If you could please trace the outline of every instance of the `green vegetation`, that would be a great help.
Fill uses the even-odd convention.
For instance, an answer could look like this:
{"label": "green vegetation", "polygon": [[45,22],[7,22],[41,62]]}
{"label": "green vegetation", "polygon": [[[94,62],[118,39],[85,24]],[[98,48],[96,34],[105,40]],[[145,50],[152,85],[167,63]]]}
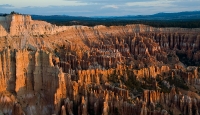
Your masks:
{"label": "green vegetation", "polygon": [[[174,85],[175,87],[180,88],[185,90],[189,90],[189,88],[183,79],[183,78],[176,76],[175,75],[172,79],[171,75],[170,77],[168,77],[165,79],[164,80],[168,82],[169,82],[170,86]],[[171,91],[171,87],[169,88],[163,83],[163,79],[162,81],[161,78],[159,76],[156,78],[156,82],[157,81],[160,88],[161,88],[160,91],[165,93],[169,93]]]}
{"label": "green vegetation", "polygon": [[13,11],[9,14],[20,14],[17,12]]}
{"label": "green vegetation", "polygon": [[117,85],[118,83],[119,85],[120,81],[130,90],[136,89],[137,91],[142,92],[143,91],[142,87],[142,83],[138,80],[137,80],[135,76],[131,76],[129,71],[127,71],[128,79],[129,80],[125,81],[123,76],[121,76],[117,75],[116,70],[113,74],[108,77],[108,81],[109,81]]}
{"label": "green vegetation", "polygon": [[191,28],[199,28],[200,26],[200,20],[122,20],[108,19],[102,20],[104,19],[97,19],[95,20],[91,19],[89,20],[82,20],[74,21],[70,20],[60,21],[52,20],[48,20],[48,22],[61,26],[65,25],[66,26],[76,25],[93,26],[100,25],[104,25],[109,27],[110,26],[123,26],[131,24],[142,24],[151,26],[156,27],[174,27]]}
{"label": "green vegetation", "polygon": [[173,111],[170,110],[168,111],[170,115],[173,115]]}
{"label": "green vegetation", "polygon": [[161,89],[160,91],[165,93],[169,93],[171,90],[171,88],[167,88],[164,84],[160,82],[159,85]]}
{"label": "green vegetation", "polygon": [[130,91],[133,91],[135,89],[139,92],[143,92],[143,89],[154,90],[155,90],[155,87],[152,86],[155,84],[156,80],[152,78],[148,78],[138,79],[132,74],[131,75],[131,71],[127,70],[126,73],[128,77],[128,79],[126,80],[124,80],[124,76],[120,76],[115,72],[111,75],[108,77],[108,81],[109,81],[115,84],[116,85],[118,85],[120,82],[121,80],[121,83],[125,85]]}
{"label": "green vegetation", "polygon": [[176,53],[176,54],[179,58],[179,60],[183,63],[188,66],[200,66],[200,61],[195,61],[192,59],[188,59],[186,54],[180,53]]}
{"label": "green vegetation", "polygon": [[125,80],[125,84],[129,90],[133,90],[135,88],[137,91],[142,92],[143,92],[142,85],[142,83],[138,80],[137,80],[135,76],[130,76],[126,82]]}
{"label": "green vegetation", "polygon": [[120,114],[117,107],[115,107],[114,110],[114,115],[120,115]]}
{"label": "green vegetation", "polygon": [[4,16],[4,17],[10,14],[3,13],[5,14],[0,14],[0,16]]}
{"label": "green vegetation", "polygon": [[171,84],[169,85],[174,85],[174,86],[185,90],[189,90],[189,87],[188,87],[183,79],[179,77],[175,76],[172,78],[173,77],[168,77],[166,80]]}
{"label": "green vegetation", "polygon": [[155,79],[153,78],[144,78],[141,80],[145,82],[140,86],[144,89],[153,90],[155,90],[155,87],[153,87],[154,82],[155,84]]}
{"label": "green vegetation", "polygon": [[176,76],[173,77],[173,78],[170,76],[164,79],[163,79],[162,78],[162,77],[158,75],[156,78],[157,79],[151,78],[146,78],[140,79],[140,80],[135,77],[135,76],[129,73],[131,72],[127,70],[126,72],[128,76],[128,79],[125,81],[123,76],[120,76],[116,74],[116,72],[108,77],[108,81],[109,81],[115,84],[115,85],[119,85],[120,81],[131,91],[133,91],[135,89],[139,92],[143,92],[143,89],[154,90],[155,90],[158,88],[154,86],[156,82],[157,82],[161,92],[168,93],[171,91],[171,87],[167,87],[166,84],[163,83],[163,80],[165,80],[167,82],[169,82],[170,86],[174,86],[173,85],[178,88],[184,89],[185,90],[189,90],[189,88],[183,79],[183,78]]}
{"label": "green vegetation", "polygon": [[157,103],[155,109],[159,110],[157,109],[160,108],[162,110],[164,107],[159,103]]}
{"label": "green vegetation", "polygon": [[[10,14],[20,14],[20,13],[13,11],[11,11]],[[6,13],[2,13],[4,14],[0,14],[0,16],[5,16],[10,15]]]}

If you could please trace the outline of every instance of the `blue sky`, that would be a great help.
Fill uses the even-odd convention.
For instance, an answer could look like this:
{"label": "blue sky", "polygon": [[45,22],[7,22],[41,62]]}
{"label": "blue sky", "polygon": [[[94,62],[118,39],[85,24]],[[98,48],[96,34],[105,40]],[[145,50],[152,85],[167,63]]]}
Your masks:
{"label": "blue sky", "polygon": [[15,11],[20,13],[27,14],[49,15],[61,15],[82,16],[115,16],[134,15],[144,15],[153,14],[161,12],[172,12],[191,11],[195,11],[200,10],[200,0],[0,0],[0,13],[10,13],[11,11]]}

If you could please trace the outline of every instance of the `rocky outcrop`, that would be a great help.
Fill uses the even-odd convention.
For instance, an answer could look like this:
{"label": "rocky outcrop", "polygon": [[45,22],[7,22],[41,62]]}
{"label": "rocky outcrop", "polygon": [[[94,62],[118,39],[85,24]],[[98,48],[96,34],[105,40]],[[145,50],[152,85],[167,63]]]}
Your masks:
{"label": "rocky outcrop", "polygon": [[66,30],[66,27],[59,27],[43,21],[36,21],[32,20],[30,15],[25,15],[11,14],[13,15],[1,16],[0,19],[0,37],[9,35],[12,36],[20,36],[37,35],[41,35],[48,34],[46,35],[53,34]]}

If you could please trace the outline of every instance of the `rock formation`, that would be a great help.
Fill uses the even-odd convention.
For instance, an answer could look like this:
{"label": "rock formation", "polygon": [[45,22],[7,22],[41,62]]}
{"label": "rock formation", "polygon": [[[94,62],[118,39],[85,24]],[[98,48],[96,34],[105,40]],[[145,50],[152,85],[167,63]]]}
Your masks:
{"label": "rock formation", "polygon": [[0,17],[0,51],[0,114],[17,115],[29,114],[32,115],[96,115],[130,115],[134,114],[147,115],[167,115],[172,114],[177,115],[181,114],[188,115],[199,115],[200,103],[199,91],[200,85],[200,69],[198,65],[200,62],[199,49],[200,51],[200,29],[166,28],[156,28],[140,24],[123,26],[110,26],[112,27],[98,26],[92,27],[78,26],[60,27],[41,21],[33,21],[29,15],[14,15]]}
{"label": "rock formation", "polygon": [[56,34],[54,33],[62,31],[66,29],[66,27],[59,27],[43,21],[34,21],[32,20],[30,15],[25,15],[11,14],[13,15],[1,16],[0,19],[0,29],[1,31],[0,36],[6,36],[8,34],[12,36],[19,36],[28,34],[29,35],[35,35],[52,34]]}

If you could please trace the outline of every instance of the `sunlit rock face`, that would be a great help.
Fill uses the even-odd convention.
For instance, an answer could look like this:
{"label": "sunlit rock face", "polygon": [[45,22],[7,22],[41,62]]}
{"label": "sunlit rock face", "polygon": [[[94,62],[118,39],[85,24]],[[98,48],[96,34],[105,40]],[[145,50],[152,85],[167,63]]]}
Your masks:
{"label": "sunlit rock face", "polygon": [[93,27],[79,26],[59,27],[45,22],[32,20],[30,16],[26,15],[9,15],[5,17],[0,17],[0,98],[0,114],[17,115],[75,115],[131,115],[135,114],[144,115],[167,115],[172,114],[177,115],[181,114],[190,115],[199,115],[200,103],[199,91],[200,87],[200,70],[199,66],[200,54],[200,29],[164,28],[156,28],[143,25],[111,26],[112,27],[98,26]]}
{"label": "sunlit rock face", "polygon": [[24,15],[12,14],[14,15],[1,16],[0,19],[0,29],[1,31],[0,36],[5,36],[9,34],[11,36],[19,36],[28,34],[29,35],[35,35],[50,34],[54,34],[58,32],[62,31],[66,29],[66,27],[59,27],[43,21],[36,21],[32,20],[30,15]]}

